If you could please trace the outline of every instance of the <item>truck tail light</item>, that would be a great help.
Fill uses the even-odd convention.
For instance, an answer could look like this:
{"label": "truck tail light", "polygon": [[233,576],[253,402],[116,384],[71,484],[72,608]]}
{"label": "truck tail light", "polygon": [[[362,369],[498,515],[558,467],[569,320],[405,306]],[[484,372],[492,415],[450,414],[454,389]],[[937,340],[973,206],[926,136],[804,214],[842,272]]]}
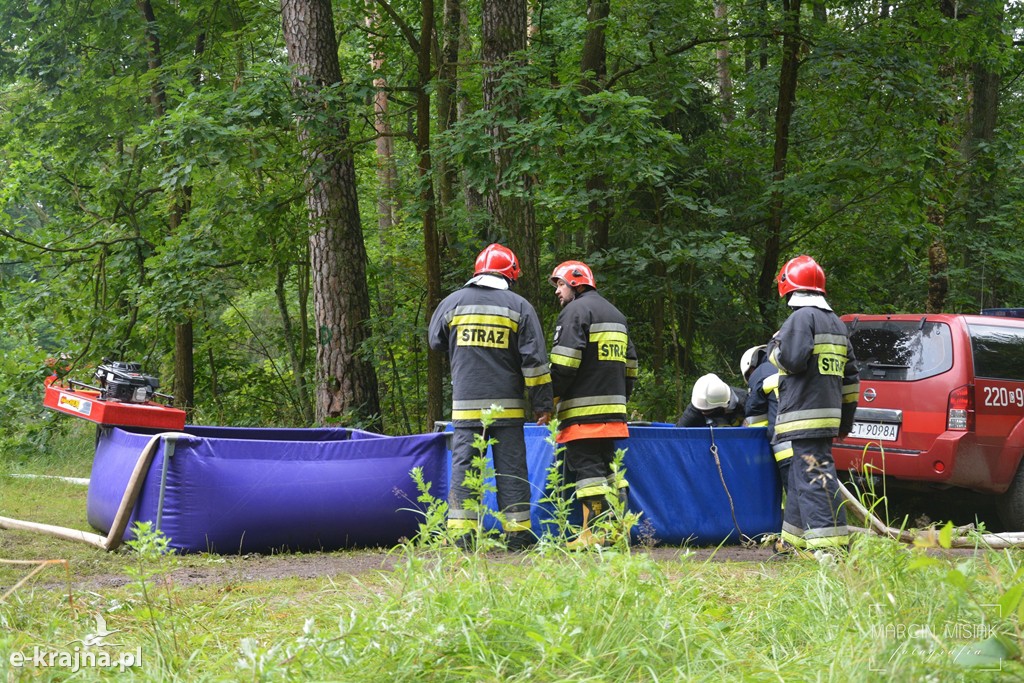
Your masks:
{"label": "truck tail light", "polygon": [[975,427],[975,417],[974,394],[972,385],[964,385],[953,390],[949,395],[947,407],[947,430],[968,431],[973,431]]}

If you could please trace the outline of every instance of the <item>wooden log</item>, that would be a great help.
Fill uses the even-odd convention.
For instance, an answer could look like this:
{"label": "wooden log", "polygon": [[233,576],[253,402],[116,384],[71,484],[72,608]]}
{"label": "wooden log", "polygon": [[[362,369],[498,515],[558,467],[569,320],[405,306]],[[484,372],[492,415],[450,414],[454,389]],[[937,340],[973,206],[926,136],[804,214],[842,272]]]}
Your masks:
{"label": "wooden log", "polygon": [[[839,490],[847,505],[847,510],[863,521],[869,530],[877,534],[910,544],[920,541],[933,545],[938,545],[938,531],[919,532],[911,530],[898,529],[887,525],[864,506],[842,483],[839,481]],[[1024,547],[1024,532],[1007,532],[1003,533],[980,534],[972,536],[954,535],[950,542],[950,548],[968,548],[987,547],[993,549],[1002,549],[1018,547]],[[966,527],[959,527],[954,533],[962,532]]]}

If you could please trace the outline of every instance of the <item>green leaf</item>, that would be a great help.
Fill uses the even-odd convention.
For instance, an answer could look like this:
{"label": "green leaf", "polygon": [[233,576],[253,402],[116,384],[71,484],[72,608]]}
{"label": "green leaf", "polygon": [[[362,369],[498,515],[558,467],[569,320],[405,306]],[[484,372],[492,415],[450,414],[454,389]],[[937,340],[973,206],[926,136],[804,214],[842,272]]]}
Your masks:
{"label": "green leaf", "polygon": [[1022,596],[1024,596],[1024,583],[1018,583],[1007,591],[999,598],[998,603],[1000,607],[1000,615],[1008,615],[1017,610],[1021,603]]}
{"label": "green leaf", "polygon": [[950,549],[953,535],[953,526],[952,522],[947,522],[945,526],[939,531],[939,543],[942,548]]}
{"label": "green leaf", "polygon": [[988,670],[1000,670],[1004,660],[1011,659],[1017,656],[1019,650],[1004,637],[996,635],[982,641],[963,646],[954,651],[954,663],[959,666],[972,668],[977,667],[983,667]]}

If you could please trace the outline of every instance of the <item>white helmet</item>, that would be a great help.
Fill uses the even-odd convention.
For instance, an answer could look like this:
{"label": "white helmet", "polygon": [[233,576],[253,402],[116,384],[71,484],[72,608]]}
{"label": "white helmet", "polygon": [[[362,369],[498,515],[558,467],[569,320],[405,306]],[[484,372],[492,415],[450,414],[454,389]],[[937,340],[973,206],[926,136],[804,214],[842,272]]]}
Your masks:
{"label": "white helmet", "polygon": [[691,397],[691,401],[694,407],[702,411],[707,411],[727,407],[731,399],[731,388],[715,374],[709,373],[699,378],[694,385]]}
{"label": "white helmet", "polygon": [[747,380],[754,366],[754,361],[759,351],[766,349],[766,344],[754,346],[746,350],[741,357],[740,364],[741,375]]}

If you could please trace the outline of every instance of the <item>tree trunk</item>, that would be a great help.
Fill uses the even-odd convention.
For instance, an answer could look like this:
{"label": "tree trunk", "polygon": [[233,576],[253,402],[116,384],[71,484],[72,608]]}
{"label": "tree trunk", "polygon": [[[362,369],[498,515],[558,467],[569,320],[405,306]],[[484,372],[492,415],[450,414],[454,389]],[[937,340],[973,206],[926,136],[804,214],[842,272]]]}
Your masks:
{"label": "tree trunk", "polygon": [[[383,247],[396,222],[396,216],[399,208],[396,203],[397,171],[394,159],[394,141],[388,115],[389,101],[387,80],[380,73],[383,67],[385,58],[382,50],[374,49],[370,62],[371,69],[375,75],[373,79],[374,93],[374,126],[376,134],[377,172],[379,191],[377,204],[378,214],[378,235]],[[367,26],[371,33],[376,30],[379,19],[374,2],[369,2],[367,8]],[[391,301],[390,292],[386,292],[384,298],[386,302]]]}
{"label": "tree trunk", "polygon": [[378,430],[382,429],[376,372],[362,347],[368,341],[369,297],[366,276],[367,257],[359,218],[354,161],[348,139],[349,121],[334,103],[327,106],[316,98],[321,89],[337,87],[342,82],[330,0],[281,0],[282,24],[289,60],[295,71],[292,90],[305,104],[307,113],[299,119],[299,137],[306,166],[307,207],[311,229],[310,250],[314,308],[317,336],[316,391],[316,421],[322,424],[333,418]]}
{"label": "tree trunk", "polygon": [[292,370],[296,393],[297,412],[304,426],[311,426],[314,421],[314,416],[308,390],[302,359],[297,346],[288,307],[285,287],[288,270],[287,265],[279,264],[277,268],[277,277],[275,289],[275,294],[282,321],[282,331]]}
{"label": "tree trunk", "polygon": [[[494,139],[493,165],[495,178],[484,200],[499,240],[507,244],[517,254],[525,275],[520,280],[521,293],[537,306],[539,302],[539,250],[534,212],[530,199],[531,181],[529,176],[512,174],[514,151],[509,142],[510,132],[501,121],[505,119],[520,120],[521,87],[510,87],[508,70],[515,66],[514,55],[526,47],[527,16],[525,0],[484,0],[482,20],[483,96],[485,109],[491,116],[490,136]],[[503,88],[497,87],[504,80]]]}
{"label": "tree trunk", "polygon": [[[971,105],[970,126],[966,136],[964,149],[969,171],[964,188],[968,194],[966,205],[966,230],[969,239],[985,242],[984,232],[988,229],[984,218],[991,213],[997,203],[996,192],[1000,185],[997,180],[997,164],[991,144],[994,140],[998,121],[1001,77],[997,58],[984,54],[976,56],[971,68]],[[1001,3],[977,3],[976,7],[980,17],[986,46],[1002,46],[1003,16]],[[990,293],[987,301],[985,284],[980,278],[971,283],[972,297],[982,307],[997,305]],[[979,262],[978,255],[969,250],[964,254],[968,272],[984,273],[984,262]],[[1002,278],[1000,273],[994,273],[993,281],[997,282]],[[1002,47],[989,48],[1004,53]],[[997,288],[993,287],[987,290],[992,293]]]}
{"label": "tree trunk", "polygon": [[[724,124],[729,124],[734,120],[732,95],[732,85],[730,67],[730,53],[727,43],[723,42],[716,47],[716,57],[719,94],[722,110],[721,118]],[[728,35],[728,23],[727,18],[728,8],[724,0],[715,0],[714,7],[715,18],[722,33]]]}
{"label": "tree trunk", "polygon": [[[423,234],[427,287],[427,311],[433,312],[441,301],[441,278],[435,204],[432,179],[432,166],[430,144],[431,110],[428,86],[432,78],[431,52],[434,23],[434,0],[421,0],[421,31],[419,43],[418,64],[419,86],[417,90],[417,137],[418,169],[420,177],[420,198],[423,209]],[[432,428],[435,422],[443,418],[443,358],[441,353],[428,350],[427,359],[427,427]]]}
{"label": "tree trunk", "polygon": [[[174,405],[185,410],[194,405],[194,366],[193,323],[190,317],[186,319],[175,323],[174,376]],[[150,100],[154,110],[155,118],[162,118],[166,113],[166,91],[159,73],[162,63],[162,56],[159,35],[155,14],[150,0],[137,0],[137,7],[146,25],[147,42],[149,46],[148,63],[150,70],[155,72],[150,93]],[[187,186],[182,189],[181,196],[175,198],[168,220],[168,229],[171,234],[178,230],[188,213],[191,187]],[[202,33],[196,43],[197,54],[203,51],[205,43]]]}
{"label": "tree trunk", "polygon": [[[786,178],[786,163],[788,151],[790,125],[795,106],[799,64],[798,56],[800,47],[799,27],[800,0],[783,0],[785,19],[785,32],[783,38],[783,50],[775,124],[775,134],[772,179],[778,185]],[[758,302],[762,325],[767,332],[775,328],[775,322],[771,315],[770,303],[774,298],[775,281],[779,265],[782,237],[782,223],[785,206],[782,190],[774,189],[772,196],[762,263],[758,284]]]}
{"label": "tree trunk", "polygon": [[[462,182],[464,200],[467,213],[474,222],[485,210],[483,197],[473,184],[468,182]],[[474,48],[472,38],[469,32],[466,3],[459,2],[459,20],[460,28],[458,42],[459,55],[471,55]],[[470,112],[471,101],[466,91],[459,87],[456,92],[456,111],[458,120],[464,120]]]}
{"label": "tree trunk", "polygon": [[[441,62],[438,66],[439,77],[436,84],[437,120],[438,132],[443,135],[458,121],[458,66],[460,47],[461,25],[461,0],[444,0],[443,11]],[[458,176],[456,166],[442,154],[437,161],[439,233],[439,246],[441,253],[446,252],[452,241],[449,235],[449,216],[454,203]]]}
{"label": "tree trunk", "polygon": [[[584,93],[592,94],[601,91],[607,73],[606,26],[610,11],[610,0],[588,0],[587,15],[587,28],[581,58],[581,86]],[[591,198],[588,203],[588,243],[596,251],[605,250],[609,244],[609,226],[610,218],[606,200],[607,180],[601,173],[587,178],[585,184],[588,194]]]}
{"label": "tree trunk", "polygon": [[193,342],[193,325],[189,320],[188,322],[175,325],[175,357],[174,389],[175,405],[181,408],[186,409],[194,405],[194,365]]}
{"label": "tree trunk", "polygon": [[[929,281],[928,298],[926,308],[926,313],[940,313],[944,311],[945,301],[948,290],[948,260],[946,250],[942,242],[937,237],[928,250],[929,270]],[[941,226],[942,216],[934,215],[929,215],[929,222]]]}

